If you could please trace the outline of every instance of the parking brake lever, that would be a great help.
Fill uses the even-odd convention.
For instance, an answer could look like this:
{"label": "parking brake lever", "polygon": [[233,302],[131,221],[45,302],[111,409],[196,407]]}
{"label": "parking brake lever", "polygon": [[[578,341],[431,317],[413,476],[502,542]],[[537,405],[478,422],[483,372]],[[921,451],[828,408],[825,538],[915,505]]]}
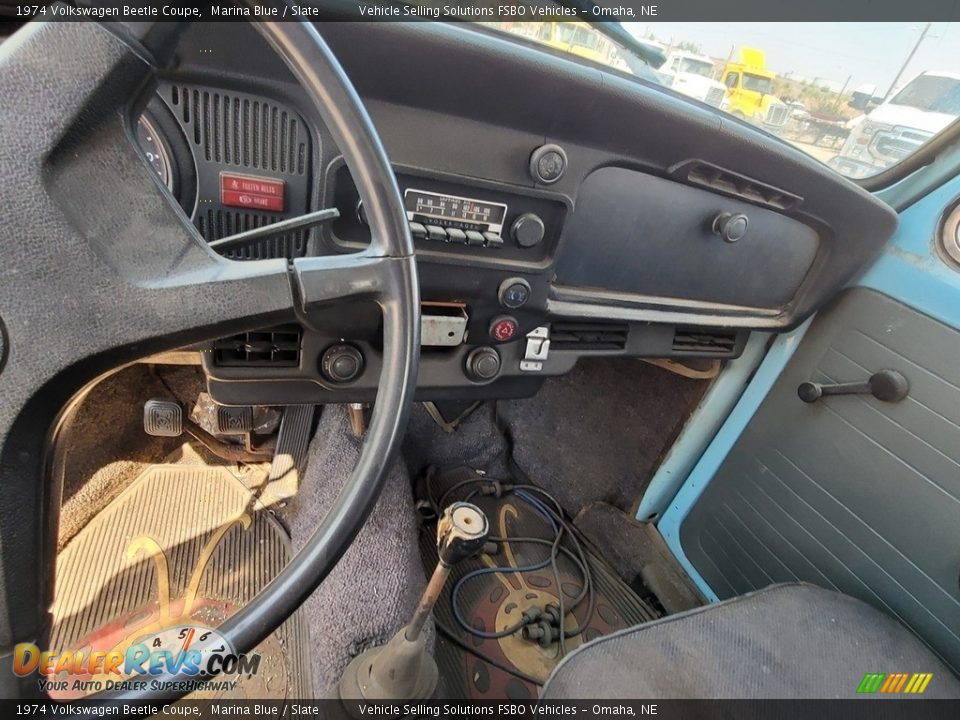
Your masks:
{"label": "parking brake lever", "polygon": [[898,402],[906,398],[909,392],[909,382],[903,374],[895,370],[886,369],[873,374],[867,381],[826,384],[810,382],[803,382],[798,388],[798,395],[806,404],[815,402],[825,395],[872,394],[876,399],[886,402]]}

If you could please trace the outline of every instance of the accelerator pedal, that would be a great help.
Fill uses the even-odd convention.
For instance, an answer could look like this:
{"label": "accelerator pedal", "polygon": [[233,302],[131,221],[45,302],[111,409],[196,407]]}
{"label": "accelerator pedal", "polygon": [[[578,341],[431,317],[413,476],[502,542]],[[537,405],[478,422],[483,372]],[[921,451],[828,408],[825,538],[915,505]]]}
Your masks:
{"label": "accelerator pedal", "polygon": [[[102,511],[65,547],[58,560],[50,649],[57,651],[121,650],[140,641],[161,648],[182,642],[178,633],[189,627],[215,628],[252,599],[287,563],[291,555],[289,536],[228,467],[200,465],[155,465],[148,469]],[[302,615],[298,612],[257,648],[261,658],[257,672],[250,676],[221,676],[219,680],[237,680],[236,686],[199,691],[191,697],[274,699],[310,697],[308,638]],[[55,694],[58,699],[73,699],[87,693],[74,691],[72,681],[67,691]]]}
{"label": "accelerator pedal", "polygon": [[269,476],[261,498],[265,504],[284,501],[294,496],[299,488],[299,479],[305,466],[315,410],[315,405],[292,405],[286,407],[281,421],[276,448]]}

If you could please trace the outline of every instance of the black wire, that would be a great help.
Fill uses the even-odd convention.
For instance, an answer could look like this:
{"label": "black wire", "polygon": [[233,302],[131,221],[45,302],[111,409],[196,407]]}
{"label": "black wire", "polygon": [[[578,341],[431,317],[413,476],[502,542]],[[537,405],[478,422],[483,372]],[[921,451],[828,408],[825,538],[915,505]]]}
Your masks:
{"label": "black wire", "polygon": [[469,623],[463,615],[457,603],[458,593],[458,588],[462,587],[466,576],[466,582],[478,576],[499,572],[504,573],[519,573],[532,572],[554,563],[558,549],[567,554],[583,573],[584,567],[571,551],[561,547],[556,548],[561,536],[559,533],[553,541],[540,538],[525,537],[513,538],[489,537],[493,542],[534,543],[551,545],[551,555],[545,560],[519,567],[501,566],[481,568],[464,574],[455,584],[450,598],[453,614],[459,625],[473,635],[486,639],[499,639],[513,634],[530,623],[535,622],[535,618],[525,617],[512,625],[499,631],[492,631],[480,630]]}
{"label": "black wire", "polygon": [[509,674],[538,686],[542,686],[543,681],[540,679],[509,666],[472,646],[461,638],[442,622],[438,618],[434,617],[434,623],[439,632],[452,642],[468,653]]}
{"label": "black wire", "polygon": [[[565,655],[565,639],[577,636],[587,629],[596,607],[596,596],[589,561],[576,535],[576,530],[563,516],[562,506],[549,492],[533,484],[529,476],[517,463],[514,456],[514,440],[511,429],[500,413],[499,404],[495,400],[493,410],[493,421],[505,439],[505,448],[490,462],[495,462],[505,455],[509,472],[516,479],[521,480],[519,484],[505,483],[487,475],[467,479],[456,483],[445,491],[435,506],[438,515],[446,499],[457,490],[472,484],[482,484],[499,482],[510,491],[523,490],[534,492],[547,500],[554,507],[542,506],[557,523],[556,534],[553,542],[540,538],[526,538],[551,545],[550,563],[557,591],[559,619],[558,658]],[[581,590],[568,611],[565,607],[565,603],[558,562],[559,551],[563,551],[580,569],[584,581]],[[573,613],[583,600],[585,595],[588,599],[587,612],[584,621],[571,630],[565,630],[566,613]],[[451,597],[454,614],[460,625],[468,632],[478,635],[481,633],[467,623]],[[494,637],[504,637],[521,629],[530,622],[521,621],[499,633],[486,633]],[[579,562],[570,551],[560,545],[564,533],[569,535]],[[451,639],[469,652],[473,652],[465,643],[446,629],[441,627]],[[538,683],[530,677],[510,670],[497,663],[492,663],[508,672]],[[520,568],[496,568],[502,572],[522,572]],[[490,538],[496,541],[521,542],[515,538]],[[428,476],[427,481],[428,498],[432,503],[432,492],[429,484],[432,478]]]}
{"label": "black wire", "polygon": [[[568,638],[576,636],[585,630],[593,614],[595,606],[595,593],[592,580],[592,572],[590,572],[587,557],[576,537],[576,533],[562,516],[562,509],[558,501],[548,492],[533,484],[514,485],[513,490],[526,490],[538,493],[555,506],[555,510],[547,508],[561,526],[568,530],[572,542],[587,571],[584,572],[585,588],[589,588],[589,594],[588,609],[585,621],[574,630],[568,631],[564,630],[563,635]],[[558,584],[558,599],[562,602],[562,589]],[[582,598],[582,592],[572,610],[577,606]],[[561,603],[561,613],[564,608]]]}
{"label": "black wire", "polygon": [[[580,561],[576,563],[581,571],[584,581],[581,591],[568,611],[565,607],[565,603],[557,560],[558,552],[555,548],[551,553],[550,563],[557,589],[560,619],[560,631],[558,639],[560,658],[565,654],[565,639],[577,636],[586,629],[592,617],[595,607],[595,596],[589,564],[581,546],[569,524],[562,516],[562,508],[557,500],[548,492],[531,483],[510,485],[510,491],[525,490],[536,492],[547,500],[554,508],[543,506],[558,523],[558,531],[553,542],[538,538],[545,544],[549,543],[556,548],[560,548],[559,543],[565,531],[570,537]],[[466,621],[455,604],[455,598],[451,597],[454,615],[463,629],[477,636],[493,639],[513,634],[529,623],[529,621],[520,621],[514,625],[497,632],[480,631]],[[584,596],[588,596],[588,607],[584,622],[578,622],[577,627],[571,630],[566,630],[565,625],[566,614],[575,610],[583,600]],[[448,496],[459,489],[474,484],[484,484],[495,481],[491,478],[483,477],[476,477],[460,481],[444,492],[439,502],[441,507]],[[499,567],[490,569],[491,572],[528,572],[523,568]],[[490,538],[496,541],[518,541],[513,538]],[[570,558],[574,556],[564,549]]]}

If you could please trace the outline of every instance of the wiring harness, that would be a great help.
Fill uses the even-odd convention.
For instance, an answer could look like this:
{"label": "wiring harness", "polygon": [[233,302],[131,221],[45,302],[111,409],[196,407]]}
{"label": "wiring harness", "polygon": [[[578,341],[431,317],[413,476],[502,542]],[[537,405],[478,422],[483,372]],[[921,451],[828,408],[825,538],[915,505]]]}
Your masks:
{"label": "wiring harness", "polygon": [[[478,472],[472,477],[455,483],[434,500],[432,491],[433,469],[426,476],[427,500],[435,513],[455,500],[471,501],[478,497],[502,497],[511,495],[531,508],[544,522],[553,537],[490,537],[489,541],[494,544],[505,543],[543,546],[548,551],[542,559],[519,567],[504,565],[476,569],[465,574],[456,581],[451,593],[452,612],[460,627],[469,634],[484,639],[498,639],[517,633],[547,649],[556,643],[558,659],[566,653],[565,640],[583,633],[593,614],[596,602],[594,584],[587,556],[557,500],[546,491],[530,483],[514,483],[492,478]],[[487,630],[476,627],[467,620],[461,608],[461,595],[465,585],[476,578],[493,573],[510,574],[534,572],[548,567],[552,570],[558,602],[544,605],[532,605],[522,610],[520,617],[514,624],[499,630]],[[578,594],[568,601],[563,590],[558,560],[564,555],[580,573],[582,580]],[[585,620],[568,629],[567,617],[586,601]],[[438,628],[448,636],[454,635],[438,623]],[[509,672],[524,676],[513,669],[502,667]],[[469,652],[477,654],[472,647]]]}

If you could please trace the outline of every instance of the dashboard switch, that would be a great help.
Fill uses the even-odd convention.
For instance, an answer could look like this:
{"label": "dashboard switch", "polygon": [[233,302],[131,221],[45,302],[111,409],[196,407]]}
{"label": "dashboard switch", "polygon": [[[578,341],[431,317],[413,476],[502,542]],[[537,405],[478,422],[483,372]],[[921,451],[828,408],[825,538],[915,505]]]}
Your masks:
{"label": "dashboard switch", "polygon": [[491,323],[489,331],[490,338],[498,342],[506,342],[512,339],[516,335],[518,328],[518,323],[516,319],[511,316],[504,315],[496,317]]}
{"label": "dashboard switch", "polygon": [[556,182],[562,177],[567,165],[567,157],[565,151],[560,146],[553,144],[547,144],[536,149],[530,157],[529,170],[532,178],[537,182],[543,184],[551,184]]}
{"label": "dashboard switch", "polygon": [[410,222],[409,226],[412,237],[416,240],[425,239],[427,238],[427,232],[426,228],[423,224],[416,222]]}
{"label": "dashboard switch", "polygon": [[470,352],[466,358],[465,371],[468,378],[474,382],[483,383],[491,381],[499,374],[501,367],[501,359],[499,354],[493,347],[479,347]]}
{"label": "dashboard switch", "polygon": [[486,246],[490,248],[498,248],[503,246],[504,242],[500,235],[488,231],[483,233],[483,236],[486,242]]}
{"label": "dashboard switch", "polygon": [[502,282],[498,290],[498,299],[501,305],[511,309],[515,309],[521,307],[527,303],[530,297],[531,291],[531,286],[524,278],[510,278]]}
{"label": "dashboard switch", "polygon": [[321,359],[321,373],[329,382],[337,384],[344,384],[354,381],[362,374],[364,366],[364,358],[360,351],[354,346],[345,344],[340,344],[329,347],[324,353]]}
{"label": "dashboard switch", "polygon": [[465,232],[457,228],[446,228],[447,235],[450,242],[460,244],[467,244],[467,238]]}
{"label": "dashboard switch", "polygon": [[425,227],[427,234],[429,240],[446,241],[447,239],[447,232],[442,226],[430,225],[426,225]]}

